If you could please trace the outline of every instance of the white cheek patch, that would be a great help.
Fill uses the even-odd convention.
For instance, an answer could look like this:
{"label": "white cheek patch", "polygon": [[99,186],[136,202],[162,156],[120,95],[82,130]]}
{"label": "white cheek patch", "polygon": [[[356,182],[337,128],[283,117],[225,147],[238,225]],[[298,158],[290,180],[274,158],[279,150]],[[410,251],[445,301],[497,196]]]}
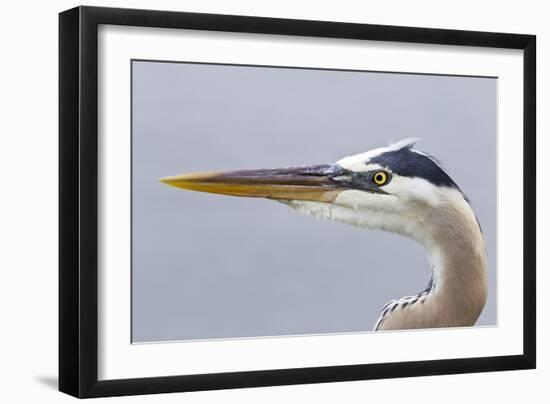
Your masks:
{"label": "white cheek patch", "polygon": [[336,220],[364,228],[377,229],[404,235],[421,242],[424,236],[418,227],[418,222],[410,210],[410,206],[399,198],[392,195],[374,194],[356,190],[348,190],[339,194],[335,201],[334,205],[341,206],[341,211],[337,211]]}
{"label": "white cheek patch", "polygon": [[[388,211],[383,211],[373,208],[371,203],[369,208],[361,209],[360,197],[357,193],[361,191],[345,191],[340,194],[341,203],[327,203],[307,201],[288,201],[287,205],[301,213],[313,216],[320,219],[328,219],[351,225],[366,228],[384,230],[409,235],[410,231],[407,228],[407,220],[405,216],[401,215],[397,215]],[[354,209],[351,205],[357,203],[357,209]]]}
{"label": "white cheek patch", "polygon": [[442,199],[441,189],[422,178],[415,178],[405,177],[397,175],[393,175],[392,180],[385,186],[380,188],[389,193],[397,196],[405,201],[420,202],[428,204],[429,206],[436,207],[441,203]]}

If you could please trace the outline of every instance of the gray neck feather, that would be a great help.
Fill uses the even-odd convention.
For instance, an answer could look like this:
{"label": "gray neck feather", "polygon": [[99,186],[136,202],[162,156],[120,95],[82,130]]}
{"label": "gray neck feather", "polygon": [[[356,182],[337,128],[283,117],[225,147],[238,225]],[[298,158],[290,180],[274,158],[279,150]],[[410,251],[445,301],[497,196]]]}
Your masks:
{"label": "gray neck feather", "polygon": [[425,243],[432,269],[432,274],[426,289],[418,294],[391,301],[383,309],[374,330],[386,330],[470,326],[474,325],[485,305],[487,294],[487,260],[483,236],[474,215],[470,215],[474,220],[466,219],[464,212],[450,205],[434,209],[430,216],[430,223],[423,223],[431,229],[431,236]]}

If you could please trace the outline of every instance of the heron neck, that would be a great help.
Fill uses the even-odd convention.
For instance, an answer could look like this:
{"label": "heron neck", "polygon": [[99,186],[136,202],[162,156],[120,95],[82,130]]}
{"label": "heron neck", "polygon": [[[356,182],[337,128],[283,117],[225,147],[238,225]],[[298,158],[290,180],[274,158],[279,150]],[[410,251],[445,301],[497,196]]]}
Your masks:
{"label": "heron neck", "polygon": [[428,219],[422,223],[422,229],[426,230],[422,241],[427,250],[432,273],[428,287],[419,294],[395,300],[385,306],[375,328],[381,330],[470,326],[475,324],[485,304],[487,293],[487,261],[484,240],[478,223],[470,206],[441,206],[431,212]]}
{"label": "heron neck", "polygon": [[438,323],[433,326],[450,326],[473,325],[477,320],[485,304],[487,295],[487,260],[484,240],[480,227],[469,204],[467,214],[454,207],[447,207],[438,212],[434,212],[434,221],[438,224],[433,229],[432,236],[427,244],[428,255],[432,270],[431,290],[427,299],[427,306]]}

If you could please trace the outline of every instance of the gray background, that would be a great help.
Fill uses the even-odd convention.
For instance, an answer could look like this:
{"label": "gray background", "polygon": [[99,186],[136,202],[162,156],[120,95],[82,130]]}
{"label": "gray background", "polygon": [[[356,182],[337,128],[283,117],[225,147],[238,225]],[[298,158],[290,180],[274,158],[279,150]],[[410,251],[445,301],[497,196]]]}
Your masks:
{"label": "gray background", "polygon": [[359,153],[407,137],[421,137],[417,149],[434,154],[470,198],[484,230],[490,266],[488,303],[477,324],[494,325],[496,316],[496,78],[483,78],[352,72],[133,61],[133,217],[132,328],[133,342],[344,332],[371,330],[383,305],[390,299],[417,293],[426,286],[429,276],[427,259],[422,247],[403,237],[378,231],[364,230],[299,214],[281,204],[269,200],[238,198],[184,191],[161,184],[157,178],[186,172],[228,169],[264,168],[333,162],[344,156]]}

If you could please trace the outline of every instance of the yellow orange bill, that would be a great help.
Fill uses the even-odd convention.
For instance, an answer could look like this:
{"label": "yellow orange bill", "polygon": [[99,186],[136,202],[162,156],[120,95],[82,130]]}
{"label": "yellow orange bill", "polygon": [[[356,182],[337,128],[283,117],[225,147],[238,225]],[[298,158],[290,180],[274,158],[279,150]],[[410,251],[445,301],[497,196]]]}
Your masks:
{"label": "yellow orange bill", "polygon": [[326,173],[329,166],[321,165],[319,166],[301,167],[277,169],[248,170],[220,172],[210,172],[187,174],[166,177],[159,180],[164,183],[182,189],[211,193],[243,197],[255,197],[282,200],[296,200],[332,202],[344,188],[333,181]]}

